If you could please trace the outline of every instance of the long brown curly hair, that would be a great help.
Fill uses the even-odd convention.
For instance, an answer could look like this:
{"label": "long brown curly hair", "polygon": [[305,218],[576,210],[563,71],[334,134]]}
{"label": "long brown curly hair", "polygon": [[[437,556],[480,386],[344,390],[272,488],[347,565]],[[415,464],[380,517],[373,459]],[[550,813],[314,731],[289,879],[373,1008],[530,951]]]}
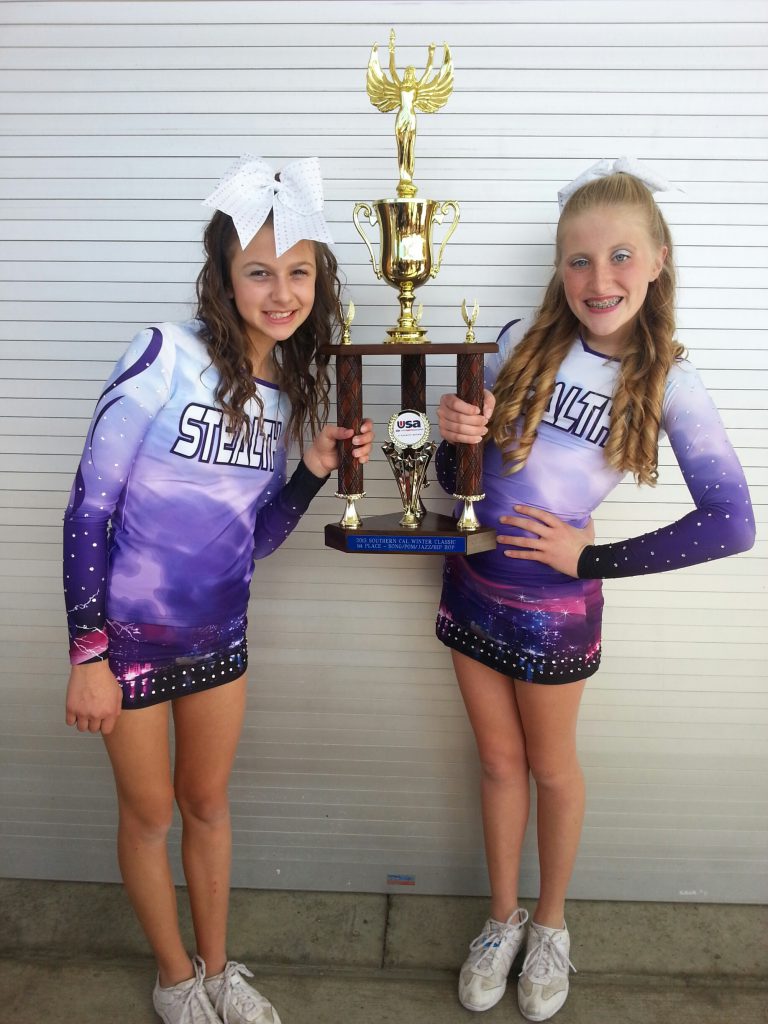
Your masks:
{"label": "long brown curly hair", "polygon": [[666,380],[673,363],[685,355],[685,350],[675,339],[675,272],[671,234],[667,224],[650,191],[637,178],[625,173],[618,173],[590,182],[574,192],[565,206],[557,227],[555,269],[534,322],[501,370],[493,389],[497,401],[489,426],[489,437],[501,450],[509,473],[525,466],[543,416],[551,400],[559,368],[581,326],[568,305],[561,277],[562,231],[571,218],[598,207],[628,206],[643,213],[652,244],[668,250],[659,278],[650,284],[644,304],[633,322],[631,334],[622,353],[613,400],[605,456],[609,465],[620,472],[631,472],[638,483],[656,484],[658,476],[658,442]]}
{"label": "long brown curly hair", "polygon": [[[214,395],[226,415],[230,429],[250,431],[250,421],[245,412],[246,404],[252,399],[264,410],[253,377],[249,343],[231,293],[230,265],[234,250],[239,243],[233,221],[227,214],[216,210],[205,230],[203,240],[206,259],[197,279],[197,318],[202,324],[201,337],[207,346],[212,364],[221,376]],[[341,286],[336,258],[326,244],[314,242],[317,271],[314,303],[310,314],[290,338],[275,347],[276,385],[289,397],[291,409],[285,435],[286,443],[296,442],[303,454],[305,434],[315,435],[327,422],[329,410],[329,355],[319,352],[320,347],[331,342],[340,325],[339,317]]]}

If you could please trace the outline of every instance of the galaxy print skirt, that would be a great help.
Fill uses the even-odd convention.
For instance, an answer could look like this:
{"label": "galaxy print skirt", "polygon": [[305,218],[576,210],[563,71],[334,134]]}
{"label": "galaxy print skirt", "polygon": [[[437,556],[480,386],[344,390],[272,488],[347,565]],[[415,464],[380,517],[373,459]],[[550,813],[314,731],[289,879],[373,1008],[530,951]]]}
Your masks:
{"label": "galaxy print skirt", "polygon": [[601,656],[601,629],[603,602],[601,580],[571,580],[544,586],[505,586],[486,580],[471,569],[470,560],[457,556],[446,559],[441,600],[436,626],[437,636],[445,645],[516,680],[547,684],[563,684],[588,678],[598,670]]}
{"label": "galaxy print skirt", "polygon": [[232,681],[243,675],[247,667],[246,616],[241,615],[227,622],[197,627],[181,627],[107,620],[110,668],[123,689],[122,709],[146,707],[193,693],[210,689]]}

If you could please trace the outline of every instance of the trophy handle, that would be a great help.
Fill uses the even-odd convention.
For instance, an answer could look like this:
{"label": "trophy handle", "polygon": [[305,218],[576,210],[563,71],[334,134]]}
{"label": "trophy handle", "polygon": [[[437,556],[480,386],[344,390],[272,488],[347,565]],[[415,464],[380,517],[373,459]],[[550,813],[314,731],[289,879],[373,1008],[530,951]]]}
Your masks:
{"label": "trophy handle", "polygon": [[371,242],[358,222],[358,215],[360,211],[364,212],[370,223],[373,215],[371,207],[367,203],[361,202],[357,202],[354,208],[353,215],[353,223],[358,233],[367,246],[372,266],[378,279],[382,278],[382,272],[377,265],[375,256]]}
{"label": "trophy handle", "polygon": [[444,250],[447,244],[459,223],[459,207],[457,202],[452,200],[448,200],[441,203],[438,209],[441,216],[444,216],[448,209],[452,209],[454,215],[449,227],[448,231],[441,244],[436,262],[430,270],[430,277],[434,278],[438,273],[441,266]]}

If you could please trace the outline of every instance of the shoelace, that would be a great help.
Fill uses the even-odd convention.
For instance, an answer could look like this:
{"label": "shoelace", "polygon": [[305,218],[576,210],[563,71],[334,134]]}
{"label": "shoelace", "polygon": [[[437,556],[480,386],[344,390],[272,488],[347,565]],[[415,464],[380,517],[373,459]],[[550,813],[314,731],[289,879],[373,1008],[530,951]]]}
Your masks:
{"label": "shoelace", "polygon": [[492,970],[496,957],[500,950],[504,940],[511,937],[513,933],[527,921],[527,913],[523,912],[525,916],[518,915],[520,919],[515,923],[492,923],[490,927],[484,928],[480,935],[470,943],[470,951],[475,952],[484,947],[484,951],[473,966],[474,971]]}
{"label": "shoelace", "polygon": [[529,952],[524,960],[520,976],[524,974],[533,982],[545,984],[551,980],[556,969],[561,973],[568,974],[570,968],[576,973],[576,969],[566,954],[552,941],[552,937],[548,933],[540,936],[538,941]]}
{"label": "shoelace", "polygon": [[194,961],[195,977],[194,983],[182,997],[182,1011],[178,1024],[201,1024],[210,1018],[210,1011],[205,1015],[206,1003],[209,1008],[211,1006],[204,988],[204,967],[199,966],[197,956]]}
{"label": "shoelace", "polygon": [[240,999],[240,1009],[245,1013],[256,1012],[267,1008],[269,1001],[262,997],[247,985],[239,985],[240,976],[253,978],[253,974],[244,964],[233,961],[228,961],[225,967],[223,979],[215,1004],[215,1009],[221,1017],[223,1024],[229,1024],[228,1013],[230,1006],[234,1004],[234,993],[238,992]]}

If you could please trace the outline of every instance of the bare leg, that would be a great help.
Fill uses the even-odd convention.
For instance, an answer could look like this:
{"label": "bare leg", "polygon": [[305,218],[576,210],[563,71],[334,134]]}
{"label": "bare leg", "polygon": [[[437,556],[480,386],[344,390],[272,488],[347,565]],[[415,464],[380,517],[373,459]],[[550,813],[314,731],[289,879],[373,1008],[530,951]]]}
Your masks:
{"label": "bare leg", "polygon": [[549,685],[515,682],[515,689],[518,708],[525,735],[527,757],[537,788],[537,829],[541,880],[539,901],[532,919],[538,924],[555,928],[563,927],[565,897],[577,854],[584,814],[585,794],[584,781],[576,750],[576,725],[579,706],[585,683],[581,681],[560,685]]}
{"label": "bare leg", "polygon": [[167,835],[172,820],[173,794],[170,772],[168,730],[168,704],[164,703],[153,707],[129,710],[119,715],[113,732],[104,738],[115,776],[119,808],[118,859],[126,891],[157,960],[161,986],[174,985],[193,976],[193,967],[180,935],[178,924],[176,896],[167,853]]}
{"label": "bare leg", "polygon": [[525,748],[525,741],[512,680],[480,663],[452,650],[454,666],[462,695],[476,739],[482,772],[481,791],[485,848],[491,891],[491,915],[495,920],[506,921],[518,906],[518,890],[520,853],[530,809],[529,772]]}
{"label": "bare leg", "polygon": [[206,963],[208,975],[214,975],[223,970],[226,962],[226,941],[231,861],[231,827],[228,797],[228,784],[242,725],[246,700],[246,681],[244,677],[208,691],[189,695],[173,703],[176,743],[175,792],[183,821],[182,852],[198,951]]}

